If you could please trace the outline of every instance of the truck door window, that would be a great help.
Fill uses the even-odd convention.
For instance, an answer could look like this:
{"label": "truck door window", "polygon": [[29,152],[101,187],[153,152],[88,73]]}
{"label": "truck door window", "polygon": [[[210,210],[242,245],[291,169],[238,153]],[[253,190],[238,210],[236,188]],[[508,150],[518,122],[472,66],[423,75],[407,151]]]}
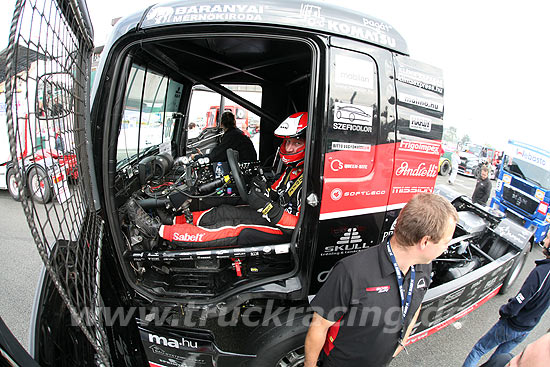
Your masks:
{"label": "truck door window", "polygon": [[123,115],[117,149],[117,161],[127,160],[132,158],[156,147],[163,142],[171,139],[173,127],[172,114],[178,110],[181,96],[182,84],[172,80],[167,77],[137,65],[133,65],[127,83]]}
{"label": "truck door window", "polygon": [[[259,117],[239,105],[202,85],[198,85],[193,88],[189,110],[189,116],[187,124],[188,132],[188,146],[192,148],[200,135],[207,138],[212,135],[203,131],[207,129],[215,129],[219,128],[220,106],[223,105],[223,110],[232,112],[235,116],[237,128],[244,132],[247,136],[251,137],[257,151],[259,151],[259,139],[254,139],[254,137],[259,131]],[[254,85],[223,85],[242,97],[261,107],[262,91],[260,86]],[[199,141],[203,145],[204,141]]]}

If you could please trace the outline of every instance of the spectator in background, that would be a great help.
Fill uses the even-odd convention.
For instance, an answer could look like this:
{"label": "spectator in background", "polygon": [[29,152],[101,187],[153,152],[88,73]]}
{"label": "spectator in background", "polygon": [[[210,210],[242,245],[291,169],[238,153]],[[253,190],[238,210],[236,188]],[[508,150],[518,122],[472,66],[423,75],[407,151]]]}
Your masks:
{"label": "spectator in background", "polygon": [[487,363],[492,363],[491,359],[502,358],[501,354],[505,354],[510,352],[527,337],[530,332],[538,323],[550,304],[550,235],[544,241],[543,253],[546,258],[535,262],[536,266],[528,276],[517,295],[499,309],[500,318],[498,322],[476,343],[464,362],[463,367],[469,367],[476,366],[480,358],[495,347],[498,347]]}
{"label": "spectator in background", "polygon": [[460,161],[460,157],[458,153],[458,150],[455,149],[451,154],[451,165],[452,167],[451,174],[448,181],[451,186],[455,181],[457,176],[459,163]]}
{"label": "spectator in background", "polygon": [[472,202],[485,206],[487,205],[487,202],[491,193],[492,184],[488,177],[489,171],[488,166],[482,165],[480,175],[481,176],[478,180],[472,196]]}
{"label": "spectator in background", "polygon": [[256,151],[252,142],[241,130],[236,127],[236,122],[235,117],[231,111],[225,111],[221,117],[221,125],[224,132],[223,136],[219,145],[218,145],[212,149],[208,156],[211,162],[220,162],[227,161],[227,155],[226,151],[230,148],[239,152],[239,161],[253,161],[257,160],[257,156]]}

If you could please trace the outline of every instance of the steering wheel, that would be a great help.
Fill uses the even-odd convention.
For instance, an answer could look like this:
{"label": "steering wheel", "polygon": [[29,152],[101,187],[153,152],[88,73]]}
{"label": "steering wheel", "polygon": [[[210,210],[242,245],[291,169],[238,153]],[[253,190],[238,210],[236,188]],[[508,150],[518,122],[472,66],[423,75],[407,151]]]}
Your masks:
{"label": "steering wheel", "polygon": [[237,187],[237,189],[242,200],[248,203],[248,193],[246,189],[244,178],[242,172],[238,163],[238,152],[230,148],[229,147],[226,151],[227,156],[229,165],[232,173],[233,178]]}

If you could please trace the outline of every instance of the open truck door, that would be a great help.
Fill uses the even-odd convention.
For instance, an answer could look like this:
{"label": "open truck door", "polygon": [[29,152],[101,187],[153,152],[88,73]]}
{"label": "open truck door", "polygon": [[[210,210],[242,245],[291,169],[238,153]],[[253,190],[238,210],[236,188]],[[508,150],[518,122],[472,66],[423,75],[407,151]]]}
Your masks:
{"label": "open truck door", "polygon": [[[7,120],[11,157],[23,208],[34,240],[45,267],[42,285],[35,311],[36,317],[35,329],[31,331],[31,355],[41,365],[66,365],[55,360],[66,344],[51,339],[51,330],[63,330],[58,333],[74,339],[79,346],[70,353],[77,360],[90,357],[109,366],[107,338],[97,311],[101,304],[99,296],[100,258],[104,223],[99,214],[99,204],[92,190],[93,164],[88,145],[91,126],[85,122],[89,117],[89,103],[90,65],[93,46],[93,32],[85,0],[54,0],[34,1],[18,0],[16,4],[11,28],[7,64],[6,92]],[[67,166],[58,158],[49,165],[37,165],[34,159],[18,159],[25,149],[30,157],[36,157],[42,151],[50,151],[66,160],[65,150],[70,152],[74,161],[71,185],[67,184]],[[34,176],[37,195],[29,195],[23,190],[34,183],[29,181]],[[45,200],[45,192],[56,193],[57,200]],[[57,311],[51,307],[52,298],[59,299]],[[41,308],[46,298],[49,303],[49,308]],[[34,350],[34,345],[45,345],[42,349]],[[33,126],[31,133],[24,129]],[[26,172],[36,172],[31,177]],[[17,93],[24,89],[28,93]]]}

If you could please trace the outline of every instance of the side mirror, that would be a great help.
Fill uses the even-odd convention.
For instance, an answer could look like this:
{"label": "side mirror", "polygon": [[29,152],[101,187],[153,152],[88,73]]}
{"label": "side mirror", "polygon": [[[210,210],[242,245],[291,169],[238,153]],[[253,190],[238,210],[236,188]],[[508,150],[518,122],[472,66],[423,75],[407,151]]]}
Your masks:
{"label": "side mirror", "polygon": [[43,75],[38,79],[35,106],[35,111],[37,119],[57,119],[62,118],[74,112],[73,89],[73,76],[68,73],[49,73]]}

